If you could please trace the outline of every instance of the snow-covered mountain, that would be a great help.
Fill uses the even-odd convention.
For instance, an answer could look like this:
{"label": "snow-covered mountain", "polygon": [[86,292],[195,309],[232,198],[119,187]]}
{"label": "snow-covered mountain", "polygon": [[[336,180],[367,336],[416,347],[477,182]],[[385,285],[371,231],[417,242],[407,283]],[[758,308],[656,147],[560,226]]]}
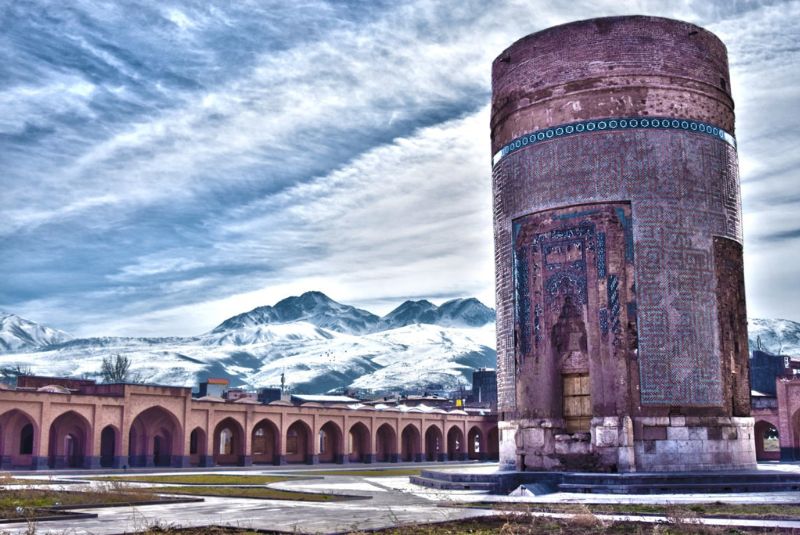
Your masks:
{"label": "snow-covered mountain", "polygon": [[0,312],[0,353],[22,351],[43,348],[51,345],[65,342],[72,339],[67,333],[41,325],[13,314]]}
{"label": "snow-covered mountain", "polygon": [[104,357],[118,353],[131,357],[133,372],[146,382],[191,386],[208,377],[226,377],[234,384],[253,388],[278,384],[282,372],[295,390],[307,393],[321,393],[344,387],[361,388],[374,391],[409,391],[439,388],[452,389],[469,385],[473,368],[495,366],[494,311],[473,298],[452,300],[438,307],[426,301],[407,302],[382,318],[364,310],[336,302],[319,292],[309,292],[228,319],[208,333],[193,337],[151,338],[104,337],[68,340],[0,352],[0,367],[21,365],[40,375],[91,376],[96,374]]}
{"label": "snow-covered mountain", "polygon": [[361,334],[375,331],[380,322],[380,318],[370,312],[334,301],[321,292],[311,291],[298,296],[289,297],[280,301],[273,306],[259,307],[248,312],[229,318],[211,332],[219,333],[241,328],[269,324],[277,324],[301,321],[307,322],[324,329],[342,333]]}
{"label": "snow-covered mountain", "polygon": [[403,327],[407,325],[416,324],[435,324],[438,317],[438,307],[426,300],[408,300],[382,318],[383,323],[387,329]]}
{"label": "snow-covered mountain", "polygon": [[748,329],[749,345],[751,350],[760,348],[765,351],[776,354],[795,356],[800,356],[800,323],[784,319],[750,319],[748,323]]}
{"label": "snow-covered mountain", "polygon": [[438,307],[426,300],[406,301],[381,319],[381,323],[384,329],[396,328],[414,324],[433,324],[445,326],[466,327],[479,327],[495,321],[495,314],[494,310],[484,305],[478,300],[473,298],[449,300]]}

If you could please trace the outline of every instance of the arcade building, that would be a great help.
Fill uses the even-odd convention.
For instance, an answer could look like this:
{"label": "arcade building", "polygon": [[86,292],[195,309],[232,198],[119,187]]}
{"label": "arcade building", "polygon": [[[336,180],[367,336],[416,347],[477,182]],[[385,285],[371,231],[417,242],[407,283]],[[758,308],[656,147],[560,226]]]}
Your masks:
{"label": "arcade building", "polygon": [[133,467],[246,466],[254,464],[321,463],[358,463],[436,461],[498,458],[496,416],[488,411],[473,413],[420,406],[415,407],[334,403],[274,401],[263,403],[246,396],[226,400],[213,394],[194,399],[190,388],[136,384],[100,384],[87,380],[40,377],[19,377],[16,387],[0,386],[0,469],[122,468]]}

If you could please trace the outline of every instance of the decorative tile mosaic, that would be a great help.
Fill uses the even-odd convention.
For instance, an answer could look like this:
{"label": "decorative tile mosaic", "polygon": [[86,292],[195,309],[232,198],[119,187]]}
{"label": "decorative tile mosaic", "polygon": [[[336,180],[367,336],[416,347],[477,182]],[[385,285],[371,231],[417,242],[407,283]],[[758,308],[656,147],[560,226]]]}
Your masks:
{"label": "decorative tile mosaic", "polygon": [[[521,365],[531,356],[549,355],[553,348],[550,336],[568,298],[573,305],[586,306],[590,317],[597,317],[595,331],[605,340],[609,331],[614,333],[613,345],[617,345],[622,331],[621,320],[620,277],[616,274],[610,274],[607,262],[608,228],[612,233],[614,247],[619,248],[616,257],[629,267],[633,262],[622,250],[628,248],[628,237],[631,227],[630,207],[612,204],[589,210],[555,210],[521,218],[513,223],[514,276],[515,298],[515,331],[517,338],[517,362]],[[600,350],[596,339],[590,352],[594,356]],[[548,341],[540,348],[542,340]],[[531,308],[533,312],[531,329]]]}
{"label": "decorative tile mosaic", "polygon": [[620,322],[619,282],[617,275],[609,275],[607,283],[607,294],[609,314],[610,329],[615,334],[621,333]]}
{"label": "decorative tile mosaic", "polygon": [[601,334],[604,336],[608,334],[609,328],[608,313],[608,309],[604,308],[599,310],[599,323]]}
{"label": "decorative tile mosaic", "polygon": [[634,257],[633,227],[631,218],[626,218],[624,210],[620,208],[616,208],[615,210],[620,221],[624,229],[625,237],[625,253],[627,261],[632,262]]}
{"label": "decorative tile mosaic", "polygon": [[596,266],[598,279],[606,278],[606,236],[604,232],[600,232],[597,234],[596,259]]}
{"label": "decorative tile mosaic", "polygon": [[498,151],[493,157],[492,164],[496,165],[503,157],[515,151],[532,145],[567,136],[603,131],[638,129],[660,129],[686,131],[715,137],[721,139],[736,149],[736,141],[733,135],[717,126],[702,122],[679,118],[661,117],[626,117],[584,121],[561,125],[528,133],[513,140]]}
{"label": "decorative tile mosaic", "polygon": [[[515,276],[515,316],[520,319],[521,330],[517,330],[519,339],[519,345],[523,354],[530,352],[531,328],[529,282],[529,264],[525,257],[524,251],[519,250],[515,250],[514,256]],[[515,237],[519,229],[515,225]]]}

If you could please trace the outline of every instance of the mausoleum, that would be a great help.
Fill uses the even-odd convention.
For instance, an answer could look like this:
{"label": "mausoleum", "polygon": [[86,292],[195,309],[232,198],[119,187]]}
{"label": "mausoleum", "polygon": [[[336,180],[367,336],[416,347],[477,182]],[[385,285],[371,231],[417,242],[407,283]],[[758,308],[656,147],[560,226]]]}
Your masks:
{"label": "mausoleum", "polygon": [[664,471],[754,468],[755,458],[748,378],[748,351],[742,255],[741,207],[732,95],[725,45],[712,33],[690,23],[660,18],[632,16],[586,20],[548,29],[517,40],[494,61],[491,125],[496,265],[498,378],[501,466],[521,470]]}

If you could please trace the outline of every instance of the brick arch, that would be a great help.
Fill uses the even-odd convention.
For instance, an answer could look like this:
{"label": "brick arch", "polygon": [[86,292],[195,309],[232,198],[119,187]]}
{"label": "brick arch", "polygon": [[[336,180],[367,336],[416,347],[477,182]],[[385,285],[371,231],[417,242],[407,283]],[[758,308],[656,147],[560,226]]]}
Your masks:
{"label": "brick arch", "polygon": [[100,442],[99,463],[100,467],[109,468],[120,468],[124,463],[121,456],[121,451],[122,445],[121,434],[118,427],[112,424],[108,424],[101,429],[100,434]]}
{"label": "brick arch", "polygon": [[228,416],[218,422],[214,429],[213,442],[213,456],[215,464],[222,465],[244,465],[246,448],[245,441],[245,433],[242,425],[236,418]]}
{"label": "brick arch", "polygon": [[25,411],[15,408],[0,414],[0,468],[4,469],[19,468],[37,468],[41,461],[37,458],[37,454],[40,438],[40,429],[36,420]]}
{"label": "brick arch", "polygon": [[756,459],[760,461],[765,460],[780,460],[780,447],[776,450],[766,450],[766,439],[765,435],[769,433],[779,438],[779,431],[777,426],[771,422],[766,420],[757,420],[754,426],[754,437],[756,453]]}
{"label": "brick arch", "polygon": [[413,423],[409,423],[403,427],[401,434],[401,450],[400,454],[401,460],[407,462],[423,460],[421,437],[420,431],[417,425]]}
{"label": "brick arch", "polygon": [[252,460],[254,464],[278,464],[281,444],[281,435],[279,427],[272,419],[265,417],[258,421],[253,428],[251,440]]}
{"label": "brick arch", "polygon": [[487,455],[489,459],[495,460],[499,458],[499,432],[497,426],[492,426],[487,432],[486,444],[486,449]]}
{"label": "brick arch", "polygon": [[208,439],[206,429],[202,426],[196,426],[190,431],[189,438],[189,464],[192,466],[209,466],[213,465],[213,456],[208,454]]}
{"label": "brick arch", "polygon": [[378,426],[375,432],[375,453],[377,462],[397,462],[400,456],[397,450],[397,432],[394,426],[390,423],[386,422]]}
{"label": "brick arch", "polygon": [[289,463],[298,463],[313,462],[314,448],[314,440],[312,428],[304,419],[295,419],[287,428],[285,440],[286,448],[286,454],[285,461]]}
{"label": "brick arch", "polygon": [[446,452],[448,460],[466,460],[466,443],[462,428],[460,424],[452,424],[447,432],[446,439]]}
{"label": "brick arch", "polygon": [[486,449],[486,439],[481,427],[477,425],[473,425],[468,431],[467,436],[467,454],[469,459],[476,460],[481,460],[485,459],[487,454]]}
{"label": "brick arch", "polygon": [[140,412],[133,420],[129,430],[129,442],[128,461],[131,466],[181,466],[183,453],[183,429],[177,417],[170,411],[160,406],[153,406]]}
{"label": "brick arch", "polygon": [[86,418],[75,411],[69,410],[54,418],[49,429],[48,467],[53,468],[77,468],[92,467],[91,457],[93,453],[92,426]]}
{"label": "brick arch", "polygon": [[360,462],[369,463],[375,461],[375,454],[372,450],[371,441],[371,435],[369,427],[363,421],[356,421],[350,425],[348,432],[348,442],[349,462]]}
{"label": "brick arch", "polygon": [[425,443],[425,458],[429,461],[441,461],[446,459],[446,446],[441,428],[438,424],[432,424],[427,426],[424,437]]}
{"label": "brick arch", "polygon": [[341,426],[335,420],[328,420],[320,426],[316,438],[319,442],[319,462],[328,463],[340,463],[344,462],[344,437]]}

